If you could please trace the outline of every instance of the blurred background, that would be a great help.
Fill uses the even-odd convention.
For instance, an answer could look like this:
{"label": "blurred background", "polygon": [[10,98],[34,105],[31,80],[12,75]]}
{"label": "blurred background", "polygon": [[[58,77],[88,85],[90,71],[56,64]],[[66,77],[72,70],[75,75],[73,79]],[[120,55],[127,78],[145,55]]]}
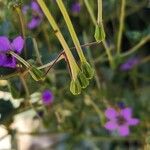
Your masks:
{"label": "blurred background", "polygon": [[[36,82],[32,78],[27,72],[22,78],[18,72],[22,74],[26,71],[25,68],[19,67],[16,69],[0,67],[0,150],[94,150],[150,150],[150,104],[149,100],[150,96],[150,75],[149,62],[150,58],[149,54],[150,46],[150,0],[111,0],[103,1],[103,22],[106,34],[106,38],[104,42],[92,44],[89,46],[83,46],[83,51],[87,59],[95,70],[95,76],[90,82],[89,86],[79,95],[75,96],[71,94],[69,89],[70,81],[70,74],[66,62],[62,60],[57,63],[48,73],[45,80]],[[51,27],[41,10],[33,8],[31,0],[0,0],[0,36],[6,36],[11,40],[18,36],[23,34],[19,16],[21,14],[24,25],[25,46],[23,52],[20,56],[30,63],[38,67],[53,61],[61,52],[62,48]],[[95,22],[97,18],[97,0],[65,0],[64,3],[71,19],[81,44],[87,44],[95,42],[94,34],[95,32]],[[121,105],[132,108],[134,117],[140,119],[140,124],[130,128],[130,135],[126,137],[120,137],[117,132],[110,132],[104,128],[107,119],[104,113],[107,107],[112,107],[117,108]],[[55,0],[45,0],[45,2],[58,24],[70,48],[74,47],[73,43],[64,20]],[[53,97],[51,104],[46,105],[43,101],[42,95],[45,90],[49,90]],[[121,55],[117,58],[116,53],[118,41],[118,37],[121,22],[123,25],[120,47]],[[124,21],[120,21],[123,1],[125,1],[124,12]],[[74,48],[72,51],[78,63],[80,62]],[[113,67],[109,57],[108,50],[113,60]],[[18,14],[17,7],[21,12]]]}

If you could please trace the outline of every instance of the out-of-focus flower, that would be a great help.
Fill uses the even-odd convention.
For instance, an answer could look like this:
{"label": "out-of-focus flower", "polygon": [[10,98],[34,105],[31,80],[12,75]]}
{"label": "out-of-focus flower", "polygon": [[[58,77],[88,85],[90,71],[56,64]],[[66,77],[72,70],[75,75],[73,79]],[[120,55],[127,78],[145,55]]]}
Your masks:
{"label": "out-of-focus flower", "polygon": [[9,52],[12,51],[18,54],[21,54],[24,44],[24,41],[22,37],[20,36],[16,37],[11,43],[9,40],[6,36],[0,36],[0,66],[3,67],[16,68],[16,58],[14,58],[11,54],[10,56]]}
{"label": "out-of-focus flower", "polygon": [[74,13],[79,13],[81,10],[81,6],[79,2],[74,2],[76,3],[73,3],[71,7],[71,11]]}
{"label": "out-of-focus flower", "polygon": [[139,59],[136,57],[132,58],[130,58],[125,61],[120,67],[120,70],[123,71],[128,71],[135,67],[139,62]]}
{"label": "out-of-focus flower", "polygon": [[130,126],[134,126],[138,124],[139,123],[139,119],[133,118],[132,117],[132,109],[128,107],[127,107],[123,109],[121,109],[118,111],[113,108],[108,108],[105,112],[105,116],[110,120],[105,124],[105,128],[110,131],[114,131],[117,130],[120,136],[126,136],[130,134],[129,127]]}
{"label": "out-of-focus flower", "polygon": [[49,105],[52,104],[52,103],[54,99],[53,93],[49,90],[44,90],[42,93],[42,100],[45,105]]}
{"label": "out-of-focus flower", "polygon": [[22,12],[25,14],[27,14],[28,10],[30,10],[31,8],[32,12],[32,18],[27,25],[29,29],[34,29],[40,25],[43,19],[43,15],[42,11],[39,6],[38,3],[37,3],[34,1],[32,1],[30,7],[26,5],[22,8]]}

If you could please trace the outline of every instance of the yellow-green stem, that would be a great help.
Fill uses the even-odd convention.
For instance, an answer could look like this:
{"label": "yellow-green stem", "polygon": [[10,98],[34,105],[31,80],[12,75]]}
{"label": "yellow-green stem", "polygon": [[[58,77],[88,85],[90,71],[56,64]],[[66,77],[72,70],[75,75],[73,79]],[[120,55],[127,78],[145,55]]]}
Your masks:
{"label": "yellow-green stem", "polygon": [[98,0],[98,13],[97,17],[98,15],[97,19],[97,23],[100,24],[102,23],[102,0]]}
{"label": "yellow-green stem", "polygon": [[64,5],[62,0],[58,0],[56,1],[64,18],[69,31],[72,38],[73,42],[75,46],[81,61],[85,62],[86,60],[85,56],[84,55],[79,41],[75,31],[72,23],[70,18]]}
{"label": "yellow-green stem", "polygon": [[[22,12],[20,8],[20,6],[14,6],[15,9],[19,18],[21,29],[23,39],[25,39],[25,25]],[[27,51],[26,53],[26,42],[24,46],[25,52],[24,50],[25,54],[25,58],[27,54],[26,55]]]}
{"label": "yellow-green stem", "polygon": [[[106,41],[104,41],[106,40],[102,41],[104,47],[107,55],[108,57],[109,62],[111,67],[113,68],[114,66],[114,61],[110,51],[110,49],[107,45]],[[94,25],[96,26],[97,24],[96,18],[93,11],[92,7],[90,5],[88,0],[84,0],[86,6],[92,20]]]}
{"label": "yellow-green stem", "polygon": [[124,26],[125,12],[126,0],[121,0],[121,10],[120,14],[119,27],[118,35],[117,40],[117,53],[119,56],[121,49],[121,45],[122,37]]}
{"label": "yellow-green stem", "polygon": [[53,29],[55,33],[55,34],[59,40],[65,52],[66,56],[68,60],[68,62],[71,68],[72,74],[73,79],[75,80],[79,71],[79,69],[78,65],[77,65],[75,60],[69,48],[69,47],[66,42],[58,26],[53,17],[51,13],[48,9],[44,1],[42,0],[37,0],[37,1],[43,12],[47,18]]}

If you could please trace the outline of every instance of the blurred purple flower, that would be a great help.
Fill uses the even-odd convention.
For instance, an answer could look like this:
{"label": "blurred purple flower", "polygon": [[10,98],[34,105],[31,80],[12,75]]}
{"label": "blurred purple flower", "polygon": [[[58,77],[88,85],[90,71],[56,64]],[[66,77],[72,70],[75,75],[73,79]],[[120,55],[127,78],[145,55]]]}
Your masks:
{"label": "blurred purple flower", "polygon": [[54,98],[53,93],[49,90],[44,90],[42,94],[42,100],[45,105],[49,105],[53,102]]}
{"label": "blurred purple flower", "polygon": [[31,9],[32,11],[32,18],[27,25],[29,29],[32,29],[30,30],[34,29],[40,25],[43,19],[43,15],[42,11],[39,6],[37,2],[33,1],[32,0],[30,7],[28,6],[27,5],[22,8],[23,13],[26,14],[27,14],[28,10]]}
{"label": "blurred purple flower", "polygon": [[120,70],[123,71],[128,71],[135,67],[139,62],[139,59],[136,57],[132,58],[130,58],[125,61],[125,63],[124,63],[120,66]]}
{"label": "blurred purple flower", "polygon": [[117,111],[113,108],[108,108],[105,112],[105,116],[110,120],[105,124],[105,128],[110,131],[118,130],[116,131],[118,131],[120,136],[126,136],[130,134],[129,127],[130,126],[134,126],[138,124],[139,123],[139,119],[133,118],[132,117],[132,109],[128,107],[127,107],[123,109],[122,109],[119,111]]}
{"label": "blurred purple flower", "polygon": [[20,36],[16,37],[11,43],[9,40],[6,36],[0,36],[0,66],[3,67],[16,68],[16,58],[15,58],[9,54],[9,51],[13,51],[18,54],[21,54],[24,44],[24,41],[22,37]]}
{"label": "blurred purple flower", "polygon": [[71,7],[71,11],[74,13],[79,13],[81,10],[81,6],[79,2],[74,2],[76,3],[73,3]]}

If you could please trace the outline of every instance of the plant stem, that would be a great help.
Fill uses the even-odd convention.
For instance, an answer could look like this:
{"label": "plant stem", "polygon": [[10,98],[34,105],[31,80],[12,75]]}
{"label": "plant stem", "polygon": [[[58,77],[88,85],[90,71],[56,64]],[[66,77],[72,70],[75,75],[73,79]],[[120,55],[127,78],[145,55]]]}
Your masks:
{"label": "plant stem", "polygon": [[69,47],[66,42],[58,26],[53,17],[51,13],[48,9],[44,1],[42,0],[37,0],[37,1],[43,12],[47,18],[53,29],[55,33],[55,34],[59,40],[65,52],[66,56],[68,60],[69,65],[71,66],[72,76],[74,80],[75,80],[79,71],[79,69],[78,65],[77,65],[75,60],[69,48]]}
{"label": "plant stem", "polygon": [[31,67],[29,63],[27,62],[22,58],[18,55],[12,51],[9,52],[9,53],[18,60],[22,63],[28,68],[30,68]]}
{"label": "plant stem", "polygon": [[26,82],[24,78],[24,76],[20,75],[20,78],[26,93],[26,99],[30,99],[30,93]]}
{"label": "plant stem", "polygon": [[[107,44],[105,40],[103,41],[102,42],[102,43],[105,49],[106,53],[107,54],[110,65],[113,69],[114,65],[114,61],[110,51],[110,49]],[[86,6],[92,20],[94,25],[96,26],[97,24],[96,18],[93,11],[92,7],[90,5],[88,0],[84,0]],[[100,18],[102,18],[102,13],[98,14],[100,15]]]}
{"label": "plant stem", "polygon": [[95,17],[95,16],[89,2],[89,0],[84,0],[84,2],[89,13],[93,23],[95,26],[97,23]]}
{"label": "plant stem", "polygon": [[35,52],[37,57],[37,62],[41,65],[43,65],[41,58],[41,57],[38,47],[37,43],[35,38],[32,38],[33,43]]}
{"label": "plant stem", "polygon": [[[22,12],[20,8],[20,6],[16,5],[18,6],[14,6],[15,9],[19,18],[20,23],[21,27],[21,30],[23,39],[25,39],[25,25]],[[25,54],[25,59],[27,55],[26,44],[26,42],[24,46],[25,52],[24,50]]]}
{"label": "plant stem", "polygon": [[142,46],[149,41],[150,41],[150,35],[148,35],[142,39],[139,43],[132,48],[130,49],[126,52],[122,54],[120,54],[120,57],[125,57],[129,55],[130,55],[136,51]]}
{"label": "plant stem", "polygon": [[64,18],[69,31],[72,38],[73,42],[75,46],[81,61],[82,62],[86,62],[86,59],[81,48],[81,47],[80,43],[78,39],[72,23],[67,11],[62,1],[63,0],[58,0],[56,1]]}
{"label": "plant stem", "polygon": [[119,55],[121,50],[121,44],[123,32],[124,26],[125,12],[126,0],[121,0],[121,10],[120,14],[119,27],[118,35],[117,40],[117,55]]}
{"label": "plant stem", "polygon": [[98,0],[98,14],[97,17],[98,15],[97,20],[98,25],[102,23],[102,0]]}

